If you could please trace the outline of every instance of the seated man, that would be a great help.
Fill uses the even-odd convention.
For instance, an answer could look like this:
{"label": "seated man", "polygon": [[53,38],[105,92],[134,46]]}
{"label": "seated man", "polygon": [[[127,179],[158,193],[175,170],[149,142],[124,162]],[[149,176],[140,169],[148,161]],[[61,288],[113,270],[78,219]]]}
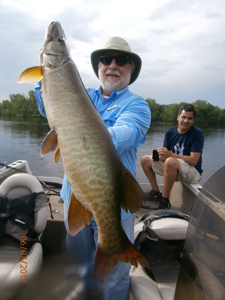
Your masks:
{"label": "seated man", "polygon": [[[197,112],[193,104],[185,104],[179,109],[179,113],[177,119],[178,125],[167,130],[165,135],[163,147],[157,149],[159,156],[159,161],[154,161],[152,156],[145,155],[141,159],[141,165],[153,189],[146,195],[146,200],[158,200],[159,204],[158,209],[166,209],[171,207],[169,199],[170,192],[175,181],[181,181],[187,183],[198,183],[201,179],[201,175],[203,171],[201,167],[202,165],[202,153],[204,142],[203,132],[197,127],[193,126],[194,120]],[[164,184],[163,193],[160,192],[156,179],[155,173],[164,176]]]}

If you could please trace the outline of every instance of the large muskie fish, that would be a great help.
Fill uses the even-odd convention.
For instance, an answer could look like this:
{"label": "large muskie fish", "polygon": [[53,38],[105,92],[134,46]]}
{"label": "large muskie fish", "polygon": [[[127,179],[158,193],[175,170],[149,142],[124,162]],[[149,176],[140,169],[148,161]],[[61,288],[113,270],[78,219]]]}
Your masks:
{"label": "large muskie fish", "polygon": [[89,224],[93,215],[98,227],[98,243],[95,261],[95,270],[101,281],[119,261],[130,263],[136,266],[138,261],[143,266],[150,267],[148,262],[134,247],[127,237],[121,225],[121,207],[133,213],[138,210],[144,197],[143,192],[138,183],[122,163],[115,148],[108,131],[81,81],[77,68],[70,56],[70,52],[67,45],[64,32],[59,22],[52,22],[48,28],[41,54],[41,66],[29,68],[20,75],[18,82],[26,82],[33,83],[38,82],[42,77],[42,88],[44,105],[49,125],[51,129],[43,143],[41,151],[42,156],[57,149],[54,156],[55,164],[61,158],[67,178],[72,188],[68,213],[68,227],[70,235],[74,235],[85,226],[85,221]]}

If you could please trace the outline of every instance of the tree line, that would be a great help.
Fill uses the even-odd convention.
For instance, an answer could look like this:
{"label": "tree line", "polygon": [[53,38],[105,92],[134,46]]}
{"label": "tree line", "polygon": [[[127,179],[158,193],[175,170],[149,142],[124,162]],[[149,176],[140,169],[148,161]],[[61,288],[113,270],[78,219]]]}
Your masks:
{"label": "tree line", "polygon": [[0,116],[3,117],[12,117],[16,116],[27,117],[34,116],[39,117],[40,115],[37,105],[34,93],[34,91],[30,91],[28,94],[28,98],[23,95],[19,94],[12,94],[9,96],[10,100],[3,100],[0,104]]}
{"label": "tree line", "polygon": [[[222,109],[217,106],[213,106],[213,105],[204,100],[199,99],[192,103],[196,108],[197,109],[197,113],[195,121],[195,123],[200,124],[225,124],[225,109]],[[151,109],[152,122],[175,122],[177,119],[178,112],[180,107],[187,103],[188,102],[175,103],[167,105],[161,105],[157,103],[155,99],[148,98],[144,100],[149,104],[149,105]]]}
{"label": "tree line", "polygon": [[[20,94],[14,94],[10,95],[10,100],[5,100],[0,103],[0,117],[12,117],[16,116],[29,117],[41,117],[40,113],[39,113],[34,93],[34,91],[30,91],[28,94],[28,98]],[[204,100],[198,100],[193,103],[197,110],[196,123],[201,124],[225,124],[225,110],[211,104]],[[176,103],[165,105],[158,104],[155,99],[148,98],[144,100],[149,104],[151,111],[152,122],[174,122],[176,121],[179,109],[186,102]]]}

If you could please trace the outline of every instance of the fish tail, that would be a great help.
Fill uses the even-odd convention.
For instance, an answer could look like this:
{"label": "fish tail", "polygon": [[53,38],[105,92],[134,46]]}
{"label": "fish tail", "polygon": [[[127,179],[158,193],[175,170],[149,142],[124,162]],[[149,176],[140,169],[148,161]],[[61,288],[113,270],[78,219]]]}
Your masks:
{"label": "fish tail", "polygon": [[94,270],[97,277],[98,277],[101,283],[104,279],[118,262],[122,262],[129,263],[137,267],[138,263],[144,267],[151,269],[150,265],[147,259],[136,249],[132,243],[128,240],[127,246],[125,251],[122,253],[111,255],[105,254],[102,250],[100,245],[98,243],[97,250],[95,260]]}

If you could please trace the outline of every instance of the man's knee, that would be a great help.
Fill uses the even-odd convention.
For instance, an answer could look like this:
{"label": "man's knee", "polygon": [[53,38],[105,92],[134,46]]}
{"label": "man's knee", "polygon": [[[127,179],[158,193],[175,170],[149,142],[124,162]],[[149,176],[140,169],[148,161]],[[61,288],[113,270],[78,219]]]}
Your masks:
{"label": "man's knee", "polygon": [[141,158],[141,163],[142,167],[145,167],[146,166],[150,168],[152,167],[150,157],[146,155],[142,157]]}
{"label": "man's knee", "polygon": [[165,169],[172,169],[174,170],[179,171],[179,163],[178,159],[172,157],[168,157],[165,161]]}

